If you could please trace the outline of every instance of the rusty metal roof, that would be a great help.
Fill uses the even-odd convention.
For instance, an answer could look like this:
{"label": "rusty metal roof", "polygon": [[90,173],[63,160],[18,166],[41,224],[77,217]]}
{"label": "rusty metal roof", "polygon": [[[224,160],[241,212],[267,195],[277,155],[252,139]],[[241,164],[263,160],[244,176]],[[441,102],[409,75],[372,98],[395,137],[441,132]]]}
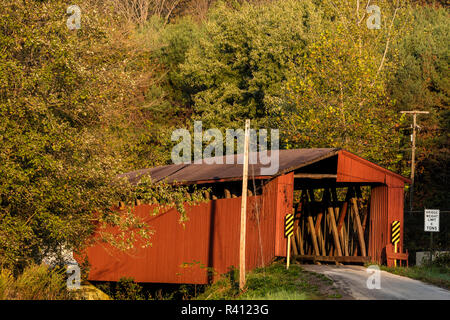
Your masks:
{"label": "rusty metal roof", "polygon": [[[200,163],[180,164],[176,164],[143,169],[123,174],[120,177],[126,177],[132,184],[136,184],[144,175],[150,175],[153,180],[157,182],[165,179],[169,182],[198,183],[202,183],[239,180],[242,179],[242,164],[243,154],[232,156],[233,161],[228,161],[234,164],[226,164],[226,156],[210,158],[210,159],[221,160],[223,164],[216,163],[212,164],[205,163],[205,159]],[[260,162],[259,152],[254,152],[249,154],[249,158],[258,159],[250,163],[248,173],[260,178],[271,178],[297,169],[311,164],[336,155],[340,149],[338,148],[312,148],[307,149],[279,150],[279,162],[278,171],[272,175],[265,175],[261,174],[261,168],[268,168],[271,164],[264,164]],[[270,157],[272,151],[268,150],[268,157]]]}

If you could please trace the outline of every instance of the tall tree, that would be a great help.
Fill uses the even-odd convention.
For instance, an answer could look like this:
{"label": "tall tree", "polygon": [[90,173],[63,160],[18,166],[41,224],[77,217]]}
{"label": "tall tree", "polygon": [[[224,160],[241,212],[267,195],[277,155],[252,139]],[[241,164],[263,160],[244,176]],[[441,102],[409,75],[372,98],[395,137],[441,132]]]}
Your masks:
{"label": "tall tree", "polygon": [[[422,115],[419,119],[419,125],[417,143],[417,187],[415,191],[415,208],[436,206],[446,210],[450,209],[450,200],[447,195],[450,176],[448,163],[450,152],[450,146],[449,125],[450,121],[449,96],[450,80],[448,64],[449,60],[449,40],[448,9],[439,9],[416,6],[409,8],[409,28],[395,46],[401,64],[389,82],[389,94],[396,102],[396,111],[405,110],[422,110],[429,111],[430,115]],[[410,145],[409,139],[411,119],[407,119],[408,124],[404,131],[405,137],[405,145]],[[410,152],[406,154],[410,159]]]}
{"label": "tall tree", "polygon": [[221,3],[211,11],[199,37],[199,41],[188,50],[184,61],[180,66],[178,85],[188,91],[195,118],[202,120],[207,127],[234,128],[246,118],[252,118],[254,124],[266,122],[267,112],[264,101],[267,96],[277,94],[286,78],[287,62],[291,60],[297,52],[301,51],[310,40],[315,28],[320,24],[321,15],[311,1],[296,1],[291,0],[271,2],[260,5],[251,5],[247,3],[231,8]]}
{"label": "tall tree", "polygon": [[393,102],[389,97],[386,90],[386,82],[396,65],[396,54],[392,52],[391,43],[400,36],[401,28],[399,22],[403,13],[397,4],[386,1],[378,2],[380,18],[377,26],[376,10],[371,13],[370,9],[358,1],[354,2],[347,1],[336,3],[326,0],[322,5],[325,14],[329,19],[327,24],[323,24],[323,30],[312,44],[308,46],[306,52],[300,52],[290,64],[290,76],[284,88],[284,94],[271,100],[273,125],[284,129],[284,142],[287,147],[303,147],[324,146],[343,147],[401,173],[402,156],[400,142],[401,136],[396,128],[400,122],[400,117],[393,109]]}
{"label": "tall tree", "polygon": [[[128,247],[131,240],[141,237],[148,240],[150,234],[145,224],[129,212],[116,213],[110,209],[119,199],[130,204],[138,195],[144,198],[149,195],[169,207],[177,206],[183,213],[180,203],[191,198],[185,196],[186,190],[174,188],[164,185],[154,186],[147,181],[133,188],[116,176],[129,164],[109,140],[130,143],[118,134],[124,121],[130,119],[130,99],[135,83],[131,81],[135,65],[122,65],[123,51],[114,41],[108,29],[111,25],[107,18],[82,3],[81,29],[69,30],[67,26],[66,1],[0,0],[0,187],[0,265],[14,269],[22,268],[31,262],[40,262],[46,254],[60,252],[62,247],[69,249],[81,249],[98,226],[120,226],[122,239]],[[141,61],[128,52],[127,57],[134,63]],[[147,68],[140,73],[146,75]]]}

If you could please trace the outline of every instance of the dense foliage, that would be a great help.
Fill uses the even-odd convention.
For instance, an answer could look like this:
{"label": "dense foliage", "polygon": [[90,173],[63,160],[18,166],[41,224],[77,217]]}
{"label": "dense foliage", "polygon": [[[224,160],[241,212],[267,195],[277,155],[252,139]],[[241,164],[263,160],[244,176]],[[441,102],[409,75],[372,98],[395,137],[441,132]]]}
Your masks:
{"label": "dense foliage", "polygon": [[[429,111],[430,115],[423,115],[418,118],[420,127],[417,143],[418,171],[415,208],[431,207],[450,208],[450,202],[447,185],[450,177],[448,162],[450,153],[450,112],[449,107],[450,87],[449,60],[450,62],[448,10],[443,9],[417,8],[411,12],[410,23],[408,31],[398,42],[399,65],[389,83],[390,95],[396,102],[394,111],[407,110],[422,110]],[[404,133],[408,136],[412,131],[408,128]],[[407,121],[411,123],[412,118]]]}
{"label": "dense foliage", "polygon": [[[140,71],[140,77],[146,77],[150,69],[137,65],[146,51],[134,54],[123,47],[116,48],[118,41],[109,32],[110,24],[93,9],[83,16],[83,28],[75,31],[69,30],[64,22],[66,6],[64,1],[2,1],[0,24],[1,59],[0,64],[0,139],[2,147],[0,153],[0,264],[14,269],[25,266],[33,261],[39,263],[48,253],[60,253],[61,247],[80,249],[97,225],[118,225],[127,235],[125,248],[139,236],[149,239],[149,233],[143,223],[129,213],[119,217],[110,208],[120,200],[128,203],[149,193],[164,206],[179,206],[186,198],[186,190],[162,184],[154,186],[146,180],[134,188],[117,178],[117,174],[129,167],[134,158],[121,156],[133,142],[133,126],[126,128],[136,111],[130,96],[136,88],[136,73]],[[119,62],[127,56],[131,61],[125,64]],[[126,231],[139,226],[137,231]],[[140,119],[132,124],[139,125]],[[182,221],[186,219],[183,211]]]}
{"label": "dense foliage", "polygon": [[[401,118],[392,108],[393,103],[387,95],[385,82],[393,68],[395,57],[387,61],[382,58],[388,49],[388,44],[397,38],[402,25],[397,21],[405,18],[397,14],[395,7],[384,1],[378,5],[385,7],[383,17],[385,22],[380,30],[370,30],[363,21],[364,10],[353,12],[352,8],[340,3],[337,8],[324,5],[324,10],[330,20],[334,20],[332,30],[326,24],[306,50],[298,53],[290,69],[290,75],[284,87],[284,94],[270,101],[272,112],[277,116],[274,120],[275,126],[285,128],[285,142],[288,147],[296,147],[331,146],[344,148],[382,165],[401,172],[402,167],[398,165],[402,158],[398,153],[400,146],[400,134],[395,129]],[[397,22],[395,27],[390,25]]]}
{"label": "dense foliage", "polygon": [[[170,163],[171,130],[183,127],[192,128],[192,120],[203,120],[204,128],[242,128],[244,119],[251,118],[254,128],[279,128],[282,148],[321,147],[343,147],[405,175],[409,175],[410,119],[398,113],[402,110],[419,109],[431,112],[419,120],[416,207],[433,206],[450,210],[448,195],[449,119],[448,94],[449,82],[448,9],[422,1],[418,5],[409,1],[378,1],[382,14],[380,29],[367,29],[366,2],[298,0],[276,1],[139,1],[141,8],[112,0],[95,1],[81,0],[76,4],[81,8],[81,29],[67,29],[67,2],[60,0],[0,0],[0,264],[13,269],[20,269],[63,247],[80,248],[97,227],[117,226],[122,232],[115,237],[104,234],[104,239],[126,250],[139,236],[151,241],[151,229],[126,211],[119,216],[109,209],[120,200],[132,204],[136,198],[179,209],[182,223],[188,219],[182,201],[203,201],[200,192],[153,183],[145,178],[137,187],[117,178],[118,174],[136,169]],[[441,240],[443,247],[448,246],[448,238]],[[423,246],[423,238],[414,245]]]}
{"label": "dense foliage", "polygon": [[18,277],[14,277],[13,273],[6,269],[0,269],[0,300],[65,300],[74,299],[77,297],[71,292],[66,290],[65,270],[63,268],[50,270],[45,265],[37,266],[32,264],[26,267]]}
{"label": "dense foliage", "polygon": [[231,10],[222,4],[212,10],[200,33],[200,38],[186,52],[184,61],[179,65],[180,70],[177,82],[190,93],[195,118],[200,119],[209,127],[228,128],[240,127],[245,118],[251,118],[255,126],[266,125],[268,115],[265,99],[277,94],[286,78],[286,73],[290,62],[309,43],[320,23],[320,14],[310,1],[283,1],[264,6],[255,6],[244,4],[236,10]]}

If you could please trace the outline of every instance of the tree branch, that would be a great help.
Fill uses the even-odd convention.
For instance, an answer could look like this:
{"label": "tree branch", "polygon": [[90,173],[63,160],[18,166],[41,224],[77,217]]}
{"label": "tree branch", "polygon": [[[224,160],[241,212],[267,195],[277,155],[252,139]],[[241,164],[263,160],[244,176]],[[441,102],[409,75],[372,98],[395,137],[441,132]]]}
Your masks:
{"label": "tree branch", "polygon": [[399,7],[397,6],[394,12],[394,13],[389,29],[388,35],[384,52],[378,69],[373,81],[370,86],[373,86],[376,80],[384,65],[385,59],[388,51],[391,38],[391,33],[393,25],[396,16],[397,10],[398,12]]}

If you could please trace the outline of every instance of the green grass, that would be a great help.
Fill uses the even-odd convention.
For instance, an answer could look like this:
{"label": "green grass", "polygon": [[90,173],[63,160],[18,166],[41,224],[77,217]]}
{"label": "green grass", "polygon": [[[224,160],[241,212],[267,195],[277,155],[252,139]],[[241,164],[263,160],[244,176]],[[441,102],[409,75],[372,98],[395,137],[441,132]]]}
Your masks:
{"label": "green grass", "polygon": [[391,267],[381,266],[380,268],[385,271],[402,276],[406,276],[407,277],[425,282],[444,288],[450,290],[450,273],[447,268],[437,267],[424,266],[402,267]]}
{"label": "green grass", "polygon": [[271,293],[272,292],[268,292],[263,296],[247,294],[246,300],[307,300],[309,296],[305,293],[304,293],[282,290]]}
{"label": "green grass", "polygon": [[238,270],[233,270],[222,276],[222,278],[206,288],[204,292],[194,298],[197,300],[294,300],[304,300],[334,298],[340,298],[340,294],[336,293],[328,295],[321,292],[319,287],[331,287],[333,282],[324,276],[305,271],[298,265],[292,264],[287,271],[285,264],[281,262],[275,262],[271,265],[264,268],[258,268],[247,274],[245,290],[240,291],[238,282],[239,278]]}
{"label": "green grass", "polygon": [[100,283],[94,284],[106,293],[113,299],[125,299],[138,300],[142,299],[207,300],[307,300],[338,299],[342,298],[337,288],[333,287],[333,281],[322,274],[306,271],[298,264],[291,264],[287,271],[284,260],[280,260],[264,268],[257,268],[247,274],[244,290],[239,290],[239,270],[232,269],[210,285],[182,285],[177,288],[159,288],[156,296],[150,288],[144,288],[130,279],[123,279],[117,283]]}
{"label": "green grass", "polygon": [[23,270],[19,275],[15,276],[13,274],[10,270],[4,269],[0,269],[0,300],[67,300],[76,299],[74,293],[67,290],[65,275],[65,268],[60,268],[50,269],[44,265],[30,265]]}

